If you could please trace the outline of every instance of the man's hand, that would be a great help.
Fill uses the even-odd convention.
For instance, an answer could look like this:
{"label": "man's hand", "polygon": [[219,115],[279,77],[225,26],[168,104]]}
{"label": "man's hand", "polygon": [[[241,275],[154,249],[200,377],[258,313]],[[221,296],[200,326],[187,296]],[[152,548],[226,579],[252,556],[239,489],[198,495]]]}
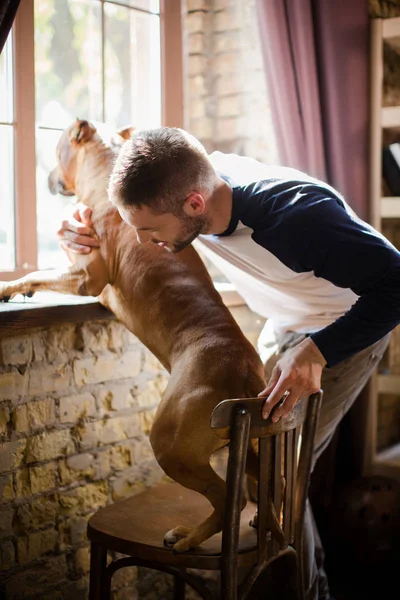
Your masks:
{"label": "man's hand", "polygon": [[61,227],[57,233],[61,246],[64,251],[71,251],[76,253],[87,254],[91,252],[92,248],[99,248],[99,243],[95,237],[95,233],[91,226],[91,221],[92,209],[82,203],[78,203],[74,206],[74,210],[70,218],[62,221]]}
{"label": "man's hand", "polygon": [[279,403],[278,407],[273,410],[272,421],[277,422],[288,415],[300,398],[318,392],[320,388],[322,369],[326,364],[326,360],[312,340],[308,338],[295,347],[287,351],[277,363],[274,368],[267,386],[258,396],[261,397],[269,395],[263,407],[262,415],[266,420],[274,407]]}

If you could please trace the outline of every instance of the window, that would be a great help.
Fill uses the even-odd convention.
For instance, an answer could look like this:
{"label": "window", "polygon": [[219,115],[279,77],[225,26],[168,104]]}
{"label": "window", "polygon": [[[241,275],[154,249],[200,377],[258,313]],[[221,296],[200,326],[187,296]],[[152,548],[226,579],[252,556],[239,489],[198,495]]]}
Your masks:
{"label": "window", "polygon": [[[181,125],[176,119],[176,99],[162,85],[162,73],[171,72],[168,61],[182,62],[175,36],[180,36],[180,1],[176,0],[26,0],[20,4],[15,24],[0,58],[0,225],[0,278],[13,279],[37,268],[45,269],[66,264],[66,258],[59,247],[56,232],[66,209],[71,203],[71,198],[50,195],[46,179],[55,164],[55,148],[61,133],[76,117],[107,124],[112,130],[132,124],[140,129],[156,127],[162,124]],[[166,104],[175,104],[175,123],[168,122]],[[181,69],[175,67],[175,89],[182,87]]]}

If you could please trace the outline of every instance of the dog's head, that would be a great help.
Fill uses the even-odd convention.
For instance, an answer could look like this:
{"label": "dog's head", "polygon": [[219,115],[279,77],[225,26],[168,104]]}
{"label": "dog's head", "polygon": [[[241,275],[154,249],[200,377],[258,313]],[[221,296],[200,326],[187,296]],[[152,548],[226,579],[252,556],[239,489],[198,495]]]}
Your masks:
{"label": "dog's head", "polygon": [[91,123],[86,120],[77,119],[74,123],[64,130],[57,145],[56,149],[57,165],[50,173],[48,179],[48,186],[51,193],[55,195],[59,193],[65,196],[72,196],[76,194],[76,189],[78,162],[78,155],[81,149],[87,144],[92,141],[96,141],[105,143],[115,151],[118,151],[124,141],[129,139],[134,129],[133,127],[128,127],[120,130],[110,138],[107,142],[103,141],[96,127]]}
{"label": "dog's head", "polygon": [[65,196],[73,196],[76,192],[77,158],[79,149],[96,135],[96,131],[95,127],[85,120],[76,119],[76,121],[63,132],[57,145],[56,149],[57,165],[50,173],[48,179],[48,185],[51,193],[55,194],[59,193]]}

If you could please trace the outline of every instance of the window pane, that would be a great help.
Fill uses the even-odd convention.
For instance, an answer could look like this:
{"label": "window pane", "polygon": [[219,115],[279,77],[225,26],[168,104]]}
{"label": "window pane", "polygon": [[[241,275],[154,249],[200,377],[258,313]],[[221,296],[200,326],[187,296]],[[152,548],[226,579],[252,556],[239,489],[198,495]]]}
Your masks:
{"label": "window pane", "polygon": [[61,131],[42,130],[38,129],[36,136],[36,146],[37,162],[36,175],[37,209],[38,255],[38,263],[39,269],[55,268],[68,264],[68,259],[60,247],[56,233],[60,226],[64,213],[77,198],[51,194],[48,187],[48,177],[50,172],[56,165],[55,149],[61,135]]}
{"label": "window pane", "polygon": [[157,16],[110,4],[105,4],[105,108],[106,122],[117,127],[129,125],[133,125],[141,129],[157,127],[161,124],[160,39],[160,20]]}
{"label": "window pane", "polygon": [[112,0],[115,2],[123,5],[141,9],[146,10],[153,13],[159,13],[160,9],[160,4],[159,0]]}
{"label": "window pane", "polygon": [[14,185],[13,187],[14,174],[13,126],[0,125],[0,230],[0,271],[14,270],[15,266],[15,229],[14,206]]}
{"label": "window pane", "polygon": [[36,124],[63,128],[69,125],[76,117],[89,119],[102,120],[101,3],[90,0],[35,0],[35,65],[36,87]]}
{"label": "window pane", "polygon": [[12,35],[11,32],[0,56],[0,121],[11,123],[13,120],[13,88],[12,65]]}

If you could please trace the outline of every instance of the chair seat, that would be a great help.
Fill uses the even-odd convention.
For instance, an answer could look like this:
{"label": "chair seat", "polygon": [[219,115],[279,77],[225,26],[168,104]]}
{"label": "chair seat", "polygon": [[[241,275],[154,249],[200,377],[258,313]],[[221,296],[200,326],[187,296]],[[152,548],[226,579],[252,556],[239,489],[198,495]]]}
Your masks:
{"label": "chair seat", "polygon": [[[176,483],[160,484],[132,497],[117,502],[101,509],[89,519],[87,533],[89,539],[107,548],[124,554],[165,564],[200,569],[220,569],[221,547],[222,534],[220,533],[207,540],[200,546],[181,554],[173,553],[171,549],[164,547],[163,542],[165,534],[176,526],[193,527],[204,521],[212,513],[212,508],[208,501],[201,495],[185,488]],[[239,554],[239,566],[250,566],[256,562],[257,531],[248,524],[256,511],[256,505],[249,501],[241,516]]]}

